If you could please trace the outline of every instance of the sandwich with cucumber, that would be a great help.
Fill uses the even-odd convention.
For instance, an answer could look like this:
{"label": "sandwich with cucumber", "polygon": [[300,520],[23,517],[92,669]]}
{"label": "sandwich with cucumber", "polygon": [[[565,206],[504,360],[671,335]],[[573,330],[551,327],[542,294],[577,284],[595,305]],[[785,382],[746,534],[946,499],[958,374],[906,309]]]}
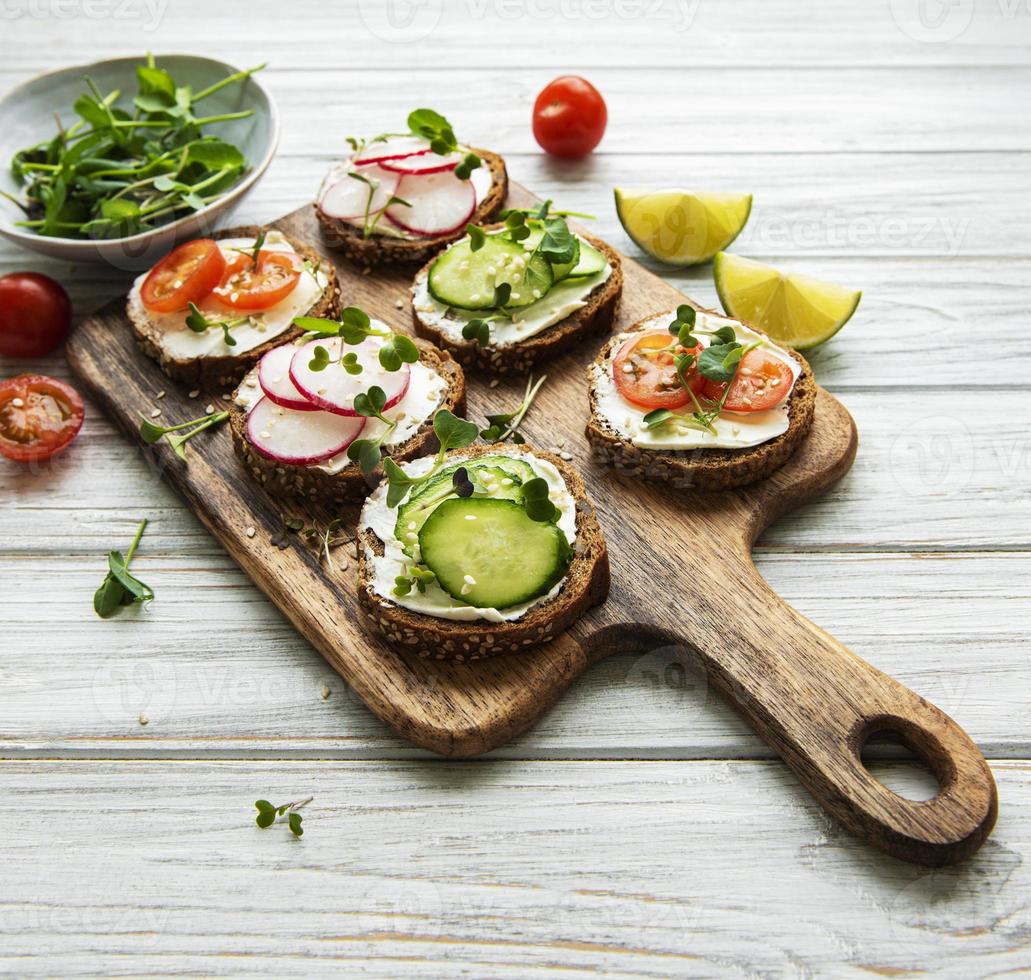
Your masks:
{"label": "sandwich with cucumber", "polygon": [[672,311],[652,315],[612,338],[588,369],[590,418],[585,431],[595,458],[633,476],[682,488],[709,491],[739,487],[770,476],[789,459],[807,435],[814,415],[816,385],[809,365],[801,355],[739,321],[685,304]]}
{"label": "sandwich with cucumber", "polygon": [[383,263],[421,262],[461,236],[467,223],[491,221],[501,208],[507,194],[507,174],[503,159],[498,154],[459,143],[448,119],[431,109],[421,108],[409,113],[406,132],[386,133],[364,138],[349,137],[350,153],[326,174],[314,206],[326,242],[365,267]]}
{"label": "sandwich with cucumber", "polygon": [[225,388],[238,382],[269,350],[297,338],[304,332],[293,323],[298,316],[324,317],[338,309],[340,292],[335,269],[314,250],[277,230],[252,226],[224,230],[209,238],[193,240],[178,246],[134,282],[127,301],[127,315],[138,343],[169,377],[201,389]]}
{"label": "sandwich with cucumber", "polygon": [[427,264],[416,276],[412,289],[412,307],[416,333],[452,353],[463,365],[496,374],[524,373],[541,362],[571,348],[587,336],[609,332],[622,294],[623,276],[619,256],[610,246],[591,236],[571,231],[566,219],[569,213],[553,211],[548,201],[534,208],[504,211],[502,223],[484,226],[470,225],[467,234]]}
{"label": "sandwich with cucumber", "polygon": [[228,414],[235,450],[252,477],[272,492],[333,503],[361,500],[382,476],[381,460],[386,454],[403,461],[438,449],[432,422],[437,411],[463,412],[466,392],[462,369],[450,356],[422,341],[415,341],[355,308],[345,308],[338,320],[301,317],[295,324],[304,333],[295,340],[268,350],[235,391]]}
{"label": "sandwich with cucumber", "polygon": [[609,565],[604,539],[580,477],[556,456],[520,445],[502,444],[445,450],[476,438],[476,427],[442,413],[436,421],[442,452],[399,465],[387,460],[387,478],[366,501],[359,520],[359,599],[371,623],[394,648],[430,658],[463,662],[525,650],[550,641],[608,595]]}

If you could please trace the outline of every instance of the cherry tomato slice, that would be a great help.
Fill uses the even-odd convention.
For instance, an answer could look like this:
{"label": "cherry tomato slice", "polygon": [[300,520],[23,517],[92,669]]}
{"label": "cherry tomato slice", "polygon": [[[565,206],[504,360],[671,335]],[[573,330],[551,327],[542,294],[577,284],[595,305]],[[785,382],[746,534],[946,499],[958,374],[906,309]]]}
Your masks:
{"label": "cherry tomato slice", "polygon": [[[793,380],[792,370],[784,361],[760,349],[755,349],[746,353],[741,362],[724,404],[725,410],[742,413],[764,411],[774,408],[788,396]],[[717,402],[721,398],[726,385],[706,379],[703,393],[707,398]]]}
{"label": "cherry tomato slice", "polygon": [[12,357],[38,357],[48,355],[66,339],[72,324],[72,306],[67,293],[56,281],[42,274],[30,272],[17,272],[0,277],[0,354]]}
{"label": "cherry tomato slice", "polygon": [[68,384],[48,376],[25,374],[0,382],[0,454],[20,462],[34,462],[48,459],[66,448],[80,431],[84,417],[84,404],[78,392]]}
{"label": "cherry tomato slice", "polygon": [[141,300],[148,309],[161,313],[168,313],[186,310],[191,302],[198,303],[212,291],[222,279],[226,263],[222,252],[217,243],[210,239],[198,239],[179,246],[158,262],[148,275],[141,288]]}
{"label": "cherry tomato slice", "polygon": [[532,121],[534,137],[545,151],[555,156],[575,158],[584,156],[592,151],[602,139],[607,124],[607,111],[605,102],[598,90],[584,78],[577,76],[560,76],[547,85],[538,95],[534,105]]}
{"label": "cherry tomato slice", "polygon": [[232,308],[244,311],[265,310],[277,304],[287,297],[297,285],[303,270],[302,261],[295,253],[263,250],[259,254],[256,268],[250,254],[239,253],[228,261],[220,285],[213,291],[219,300]]}
{"label": "cherry tomato slice", "polygon": [[[667,331],[648,331],[629,338],[618,351],[613,362],[613,375],[617,389],[624,398],[637,405],[651,409],[660,408],[676,409],[685,405],[692,399],[677,375],[674,357],[676,353],[691,353],[697,356],[702,349],[700,345],[690,349],[679,347],[674,351],[666,350],[675,340]],[[706,381],[698,375],[694,367],[685,373],[691,389],[697,394]]]}

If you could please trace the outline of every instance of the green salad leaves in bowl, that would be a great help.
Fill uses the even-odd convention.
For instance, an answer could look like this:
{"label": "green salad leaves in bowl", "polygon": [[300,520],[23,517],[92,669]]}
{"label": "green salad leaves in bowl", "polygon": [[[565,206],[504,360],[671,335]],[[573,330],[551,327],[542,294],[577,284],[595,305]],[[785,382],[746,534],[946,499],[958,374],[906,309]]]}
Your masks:
{"label": "green salad leaves in bowl", "polygon": [[217,60],[185,55],[147,56],[67,68],[34,78],[0,99],[0,234],[37,252],[68,261],[104,261],[125,270],[151,264],[176,244],[205,234],[229,213],[266,170],[278,144],[279,124],[275,104],[254,76],[263,65],[241,71]]}

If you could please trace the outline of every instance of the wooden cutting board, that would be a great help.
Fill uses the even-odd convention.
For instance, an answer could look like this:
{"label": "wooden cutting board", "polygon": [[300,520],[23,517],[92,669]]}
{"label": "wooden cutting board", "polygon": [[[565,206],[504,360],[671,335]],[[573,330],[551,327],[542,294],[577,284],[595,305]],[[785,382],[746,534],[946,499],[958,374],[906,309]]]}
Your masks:
{"label": "wooden cutting board", "polygon": [[[245,571],[376,713],[403,737],[445,756],[472,756],[498,747],[531,726],[591,663],[615,653],[656,651],[699,659],[710,681],[787,762],[818,801],[849,830],[899,858],[932,866],[950,863],[974,853],[992,829],[998,807],[994,782],[981,752],[955,723],[931,704],[863,661],[792,609],[769,588],[750,560],[753,540],[777,517],[822,493],[846,474],[856,454],[857,436],[852,417],[836,399],[820,388],[812,431],[797,454],[772,478],[743,490],[706,495],[645,485],[592,463],[583,432],[588,410],[585,370],[600,345],[588,342],[582,350],[546,365],[547,381],[522,430],[533,445],[567,451],[586,478],[611,553],[612,587],[609,599],[549,646],[464,666],[397,654],[364,628],[359,616],[352,548],[344,545],[327,564],[295,534],[284,550],[271,542],[286,516],[322,526],[335,514],[270,497],[247,477],[233,453],[228,427],[193,440],[185,464],[164,443],[150,450],[166,476]],[[135,443],[139,412],[150,413],[158,390],[169,392],[160,403],[164,425],[200,415],[206,399],[192,399],[137,350],[119,299],[79,326],[68,346],[68,359],[94,398]],[[898,737],[929,765],[942,787],[937,797],[920,803],[898,797],[868,773],[859,752],[870,736]],[[410,329],[408,290],[413,269],[372,272],[336,262],[345,301],[400,328]],[[619,327],[684,301],[680,292],[630,259],[624,259],[626,279]],[[504,382],[496,388],[470,377],[468,415],[475,420],[518,404],[524,380]],[[319,248],[322,244],[311,209],[306,206],[274,223],[280,229]],[[525,189],[512,186],[509,203],[522,206],[536,200]],[[353,526],[356,508],[342,515]]]}

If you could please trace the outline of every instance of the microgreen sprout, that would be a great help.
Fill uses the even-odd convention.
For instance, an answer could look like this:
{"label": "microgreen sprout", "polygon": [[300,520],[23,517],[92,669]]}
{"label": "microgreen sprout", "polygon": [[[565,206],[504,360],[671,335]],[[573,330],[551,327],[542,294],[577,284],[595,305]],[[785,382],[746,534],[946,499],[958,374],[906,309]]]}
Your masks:
{"label": "microgreen sprout", "polygon": [[203,333],[210,329],[222,329],[224,342],[229,347],[236,346],[237,342],[231,333],[232,329],[247,322],[251,317],[245,316],[226,319],[218,319],[208,318],[192,300],[188,305],[190,312],[185,321],[186,326],[195,333]]}
{"label": "microgreen sprout", "polygon": [[124,560],[120,552],[114,550],[108,554],[108,572],[94,596],[93,603],[95,612],[102,618],[108,618],[114,615],[121,607],[154,599],[154,590],[129,573],[128,567],[135,553],[148,522],[145,518],[140,523]]}
{"label": "microgreen sprout", "polygon": [[141,438],[148,444],[156,444],[163,436],[181,459],[186,460],[185,447],[186,443],[202,431],[222,423],[229,417],[228,412],[219,411],[182,423],[170,426],[161,426],[141,414],[141,421],[139,431]]}
{"label": "microgreen sprout", "polygon": [[436,580],[435,574],[427,568],[416,565],[412,565],[407,568],[407,574],[396,576],[393,592],[396,596],[402,596],[410,594],[413,587],[421,594],[425,593],[427,586]]}
{"label": "microgreen sprout", "polygon": [[525,482],[522,487],[522,502],[527,514],[532,520],[543,523],[548,523],[556,521],[560,513],[558,509],[550,500],[550,489],[546,480],[541,477],[536,477]]}
{"label": "microgreen sprout", "polygon": [[297,811],[312,801],[313,797],[308,798],[279,806],[274,805],[266,800],[260,799],[254,802],[255,808],[259,811],[255,821],[258,827],[265,829],[273,825],[279,818],[286,816],[289,830],[297,839],[303,835],[302,816]]}
{"label": "microgreen sprout", "polygon": [[474,424],[458,417],[446,409],[441,409],[434,415],[433,426],[440,448],[432,466],[427,472],[419,476],[410,476],[390,457],[383,458],[383,468],[388,481],[387,496],[387,507],[396,507],[414,487],[423,485],[437,473],[445,464],[445,457],[448,450],[468,446],[477,438],[478,430]]}
{"label": "microgreen sprout", "polygon": [[383,414],[386,403],[386,396],[383,388],[373,385],[365,392],[357,394],[353,401],[353,409],[360,415],[366,418],[376,418],[385,425],[377,437],[354,440],[347,448],[347,455],[350,460],[357,463],[362,473],[368,475],[374,471],[381,461],[381,448],[383,441],[397,428],[398,420],[388,418]]}
{"label": "microgreen sprout", "polygon": [[515,443],[521,443],[525,441],[518,429],[543,384],[546,380],[546,375],[535,382],[532,375],[528,379],[523,398],[519,405],[513,412],[496,414],[487,416],[488,426],[480,432],[480,436],[489,442],[504,442],[510,439]]}

